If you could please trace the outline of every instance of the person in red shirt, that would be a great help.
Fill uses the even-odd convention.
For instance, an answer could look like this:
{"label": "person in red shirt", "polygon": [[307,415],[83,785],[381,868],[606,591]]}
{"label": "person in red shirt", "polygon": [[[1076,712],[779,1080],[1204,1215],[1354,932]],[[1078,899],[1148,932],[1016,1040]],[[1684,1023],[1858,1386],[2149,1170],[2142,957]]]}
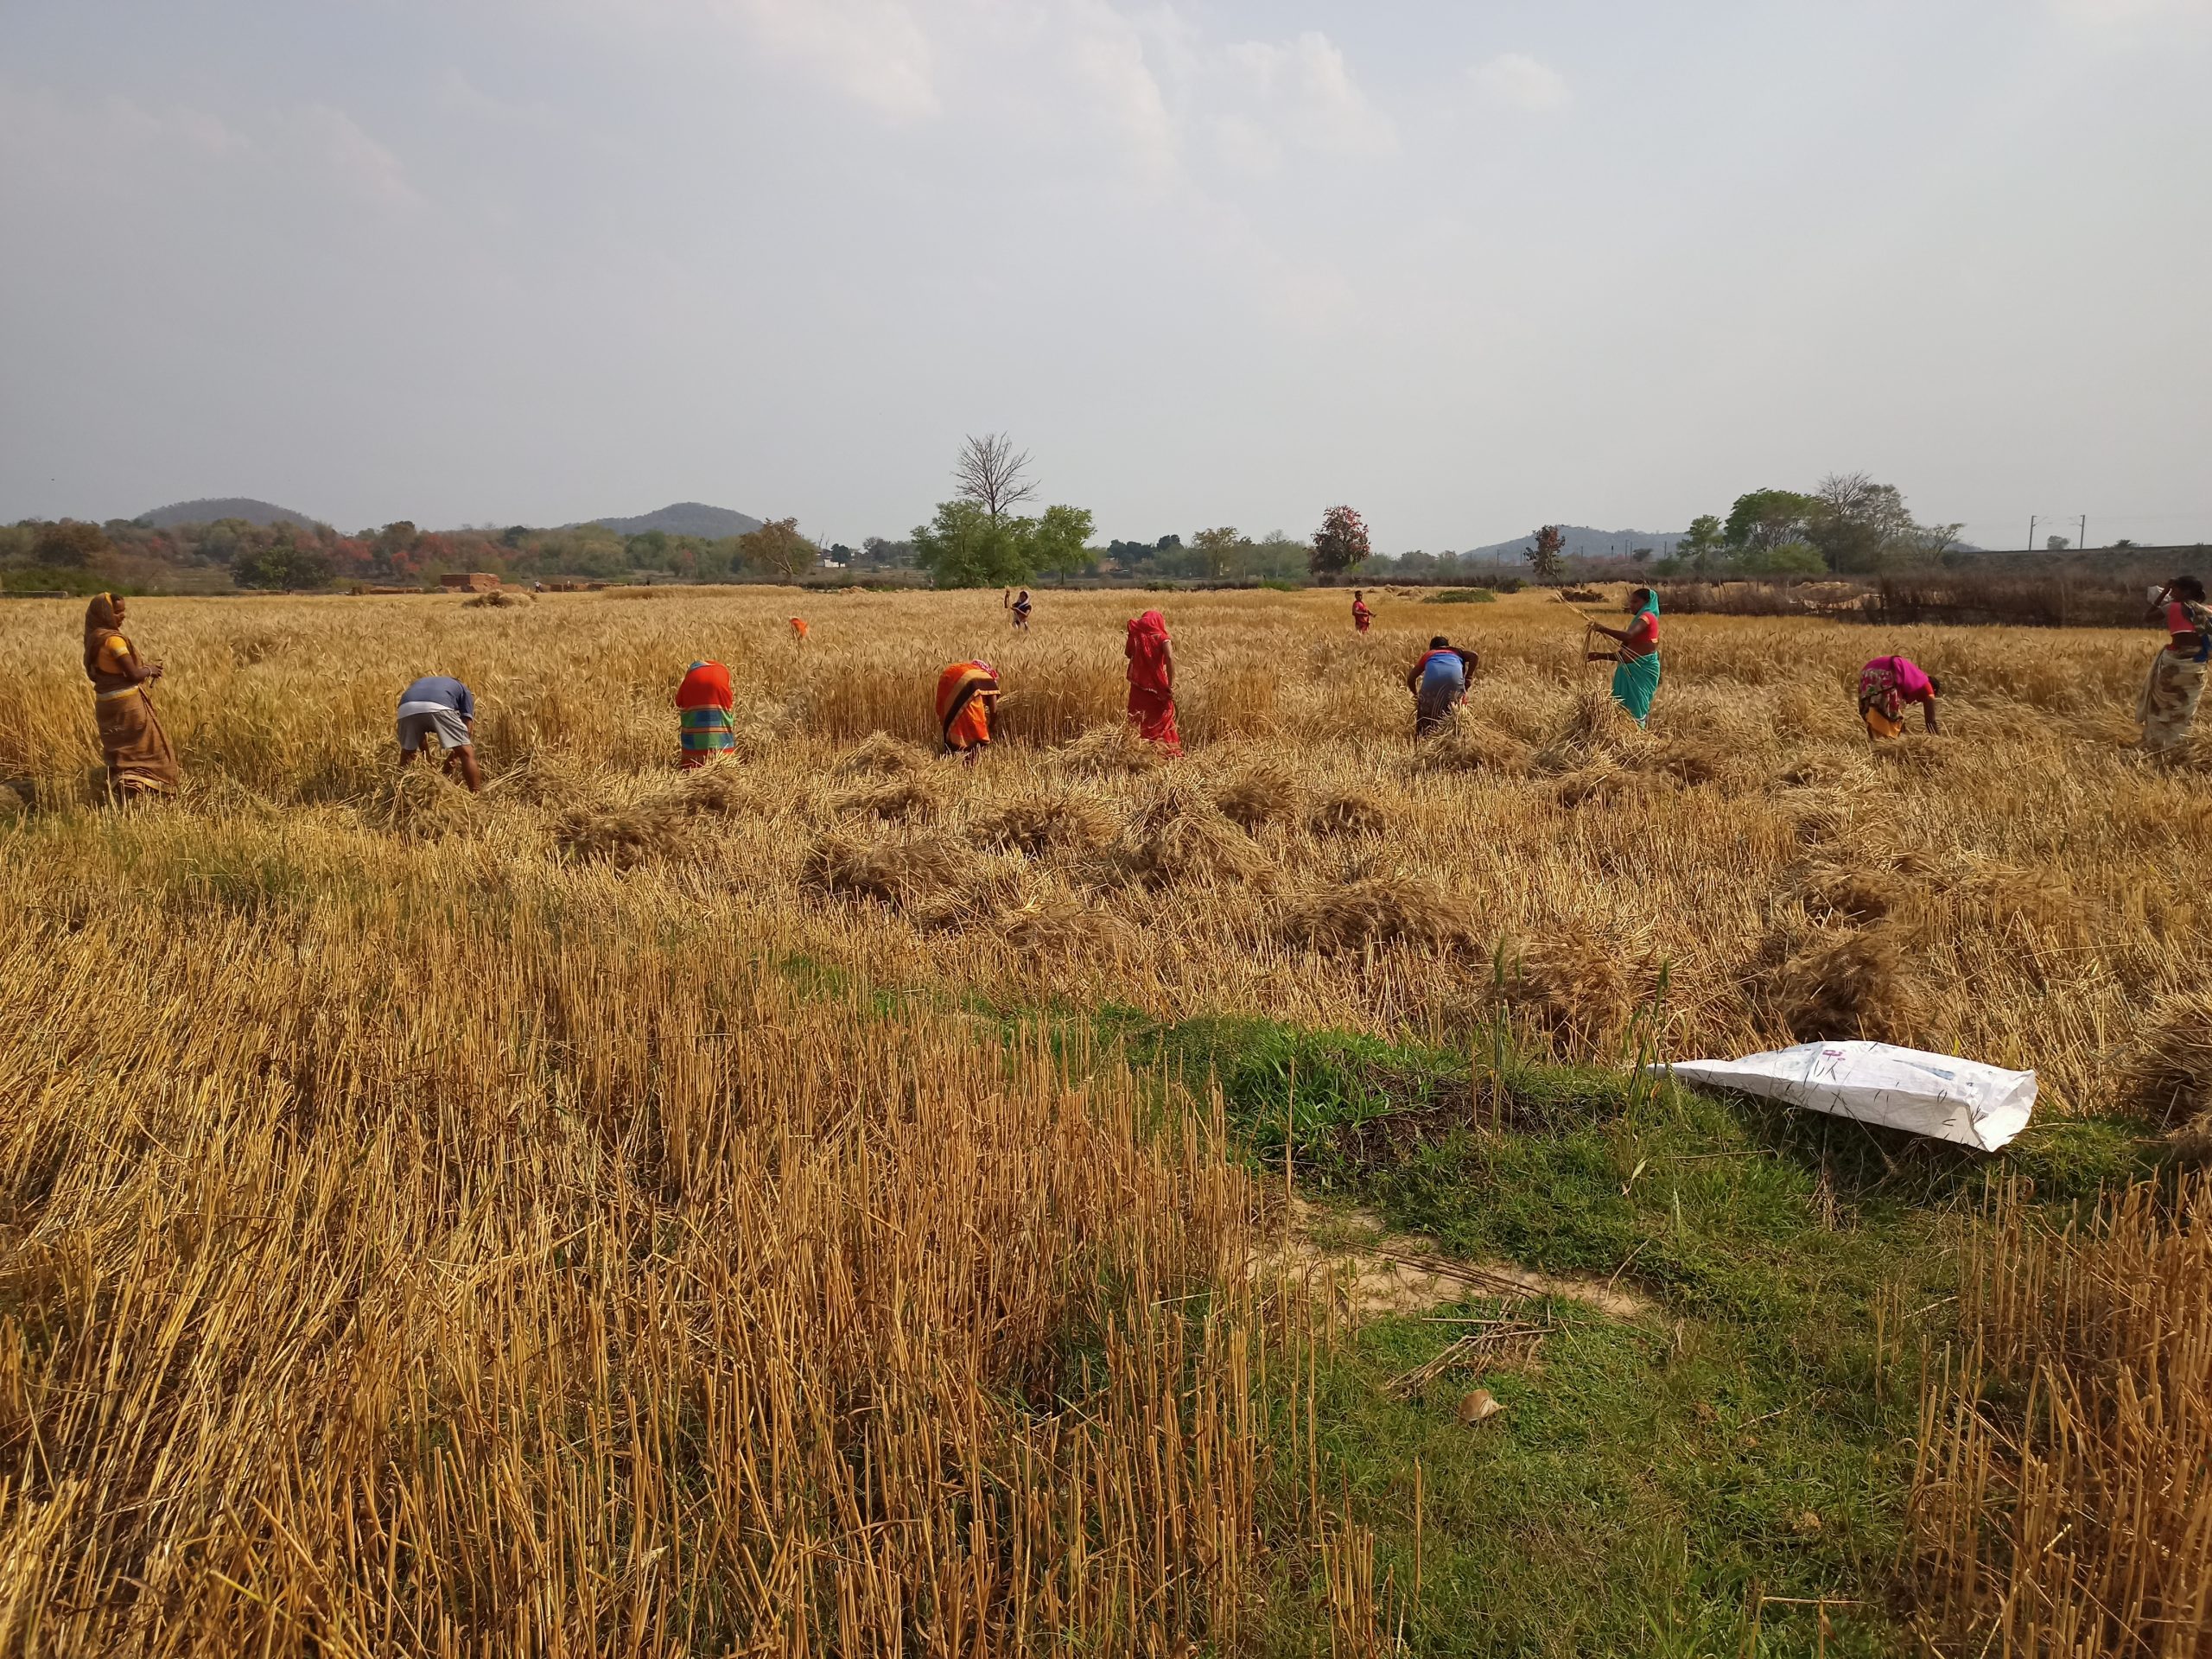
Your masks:
{"label": "person in red shirt", "polygon": [[1370,630],[1373,613],[1364,601],[1363,590],[1356,590],[1353,601],[1351,613],[1356,631],[1363,634]]}
{"label": "person in red shirt", "polygon": [[2212,612],[2206,609],[2204,584],[2196,576],[2183,575],[2168,583],[2155,601],[2170,639],[2156,656],[2139,703],[2138,717],[2143,727],[2142,751],[2147,754],[2166,756],[2187,741],[2204,687],[2208,655],[2212,655]]}

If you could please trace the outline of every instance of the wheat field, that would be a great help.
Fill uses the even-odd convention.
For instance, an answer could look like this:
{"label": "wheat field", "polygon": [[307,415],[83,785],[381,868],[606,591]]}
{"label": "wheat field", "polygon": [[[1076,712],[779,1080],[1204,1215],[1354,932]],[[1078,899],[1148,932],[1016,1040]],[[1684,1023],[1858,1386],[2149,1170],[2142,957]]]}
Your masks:
{"label": "wheat field", "polygon": [[[2128,747],[2150,635],[1855,627],[1786,619],[1669,619],[1664,684],[1647,735],[1611,714],[1573,610],[1538,594],[1456,606],[1383,594],[1372,634],[1354,636],[1341,595],[1171,594],[1185,758],[1166,762],[1121,731],[1122,594],[1045,593],[1028,634],[1010,632],[997,597],[653,588],[473,607],[446,597],[133,601],[129,632],[169,671],[155,691],[188,779],[175,803],[105,808],[74,606],[27,601],[0,611],[0,1653],[1160,1652],[1234,1649],[1271,1548],[1317,1550],[1351,1652],[1374,1640],[1357,1529],[1313,1505],[1274,1514],[1258,1415],[1295,1398],[1298,1319],[1246,1270],[1268,1202],[1226,1143],[1217,1104],[1026,1030],[1018,1011],[1065,1006],[1227,1013],[1467,1044],[1497,1015],[1558,1058],[1607,1062],[1644,1037],[1675,1058],[1863,1033],[2040,1071],[2044,1113],[2197,1114],[2212,1067],[2175,1052],[2208,999],[2199,863],[2212,813],[2196,768],[2150,768]],[[397,690],[438,671],[475,690],[485,795],[392,766]],[[1898,651],[1943,678],[1945,734],[1869,750],[1853,712],[1859,664]],[[741,686],[740,754],[701,773],[677,772],[673,686],[695,658],[727,661]],[[946,662],[991,659],[1007,689],[995,747],[971,767],[932,754],[930,689]],[[1434,632],[1484,656],[1458,728],[1416,748],[1403,673]]]}

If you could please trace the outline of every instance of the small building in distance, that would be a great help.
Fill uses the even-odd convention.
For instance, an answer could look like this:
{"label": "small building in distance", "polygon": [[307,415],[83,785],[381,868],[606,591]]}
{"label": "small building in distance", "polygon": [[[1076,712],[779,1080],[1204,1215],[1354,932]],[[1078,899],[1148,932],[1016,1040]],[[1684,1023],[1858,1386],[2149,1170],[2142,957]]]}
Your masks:
{"label": "small building in distance", "polygon": [[450,573],[440,575],[440,585],[442,590],[476,593],[496,591],[501,587],[501,579],[497,574],[472,572],[468,573]]}

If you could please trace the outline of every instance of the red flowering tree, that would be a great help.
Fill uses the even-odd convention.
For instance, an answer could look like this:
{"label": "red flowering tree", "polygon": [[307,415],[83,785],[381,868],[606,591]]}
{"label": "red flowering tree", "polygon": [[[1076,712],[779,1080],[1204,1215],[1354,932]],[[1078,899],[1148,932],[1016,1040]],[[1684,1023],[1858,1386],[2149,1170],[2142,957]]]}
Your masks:
{"label": "red flowering tree", "polygon": [[1337,575],[1366,560],[1371,553],[1369,532],[1360,515],[1348,505],[1337,505],[1326,510],[1321,528],[1313,535],[1309,562],[1311,572],[1325,582],[1333,581]]}

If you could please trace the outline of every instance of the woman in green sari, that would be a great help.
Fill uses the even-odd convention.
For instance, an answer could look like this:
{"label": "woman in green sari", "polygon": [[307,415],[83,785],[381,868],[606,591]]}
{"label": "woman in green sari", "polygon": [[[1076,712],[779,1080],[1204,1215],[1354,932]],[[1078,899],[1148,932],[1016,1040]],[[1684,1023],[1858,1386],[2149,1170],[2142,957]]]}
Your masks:
{"label": "woman in green sari", "polygon": [[1655,589],[1639,587],[1630,594],[1626,609],[1636,619],[1628,629],[1616,629],[1592,622],[1592,630],[1619,642],[1618,652],[1588,652],[1588,660],[1617,662],[1611,686],[1612,697],[1642,726],[1647,721],[1661,678],[1662,667],[1658,647],[1660,604]]}

